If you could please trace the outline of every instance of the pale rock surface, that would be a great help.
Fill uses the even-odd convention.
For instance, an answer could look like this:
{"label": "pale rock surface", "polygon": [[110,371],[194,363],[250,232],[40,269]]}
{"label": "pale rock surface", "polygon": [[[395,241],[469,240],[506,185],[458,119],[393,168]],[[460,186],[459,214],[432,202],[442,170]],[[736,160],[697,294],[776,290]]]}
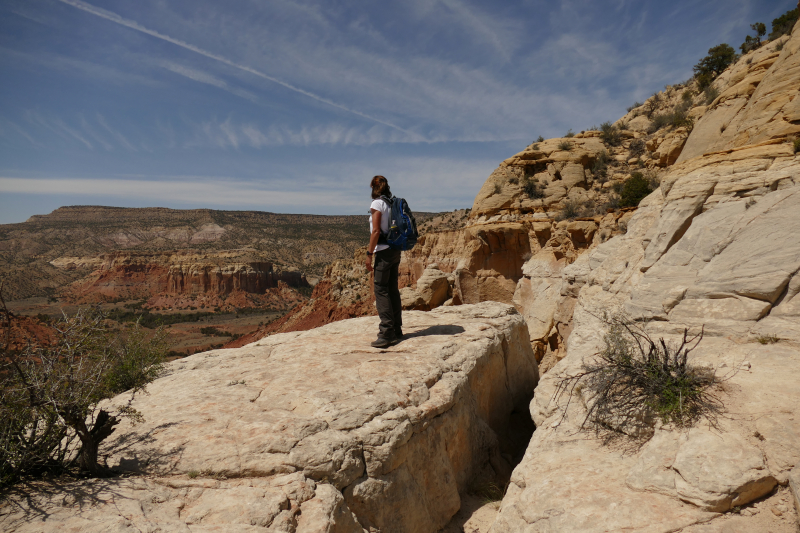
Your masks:
{"label": "pale rock surface", "polygon": [[429,312],[404,312],[405,341],[386,350],[371,349],[377,316],[341,321],[306,332],[278,334],[238,349],[209,351],[169,363],[169,374],[153,382],[132,404],[146,419],[135,427],[124,421],[103,451],[110,466],[145,473],[146,477],[108,479],[89,486],[84,500],[62,504],[63,492],[43,491],[9,500],[0,510],[0,529],[7,531],[235,531],[362,532],[434,532],[445,526],[461,505],[460,495],[477,475],[501,480],[510,474],[515,427],[508,423],[513,411],[524,412],[539,376],[524,320],[512,306],[488,302],[473,306],[445,307]]}
{"label": "pale rock surface", "polygon": [[[530,408],[537,428],[523,460],[515,469],[492,532],[693,531],[760,531],[765,516],[746,512],[732,522],[719,513],[738,507],[748,508],[783,484],[796,483],[800,452],[800,326],[800,250],[797,237],[800,208],[800,161],[785,136],[800,127],[790,118],[797,95],[800,62],[800,31],[796,31],[777,56],[766,50],[754,62],[764,76],[742,66],[739,74],[728,72],[719,83],[734,88],[711,107],[740,105],[720,139],[702,136],[702,127],[693,131],[680,158],[662,178],[661,187],[644,200],[628,222],[626,234],[600,243],[560,270],[562,297],[574,307],[562,340],[566,349],[554,367],[542,376]],[[645,447],[628,449],[602,445],[596,435],[580,429],[586,415],[587,391],[555,397],[560,378],[574,374],[602,347],[604,327],[599,316],[623,311],[647,320],[650,334],[674,342],[686,327],[697,333],[705,325],[705,338],[692,354],[691,363],[713,369],[727,381],[717,393],[726,408],[715,427],[703,422],[686,432],[655,426]],[[558,274],[538,267],[544,275],[520,283],[516,302],[532,325],[547,324],[534,310],[551,306],[552,296],[540,289],[542,279],[558,286]],[[533,257],[530,266],[552,264]]]}

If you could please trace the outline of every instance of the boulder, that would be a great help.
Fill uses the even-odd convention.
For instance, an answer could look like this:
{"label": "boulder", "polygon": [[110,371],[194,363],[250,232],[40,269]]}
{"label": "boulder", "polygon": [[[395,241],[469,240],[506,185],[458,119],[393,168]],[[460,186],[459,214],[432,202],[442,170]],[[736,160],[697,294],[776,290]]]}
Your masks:
{"label": "boulder", "polygon": [[433,309],[443,304],[451,295],[450,285],[448,279],[448,275],[437,268],[430,266],[423,272],[423,275],[417,280],[417,291],[428,309]]}
{"label": "boulder", "polygon": [[[52,490],[24,494],[2,507],[0,526],[4,531],[190,531],[331,531],[346,533],[367,530],[432,533],[443,527],[460,508],[460,494],[478,474],[500,482],[509,474],[517,425],[509,423],[513,411],[524,413],[539,375],[524,320],[511,306],[488,302],[477,305],[440,308],[430,312],[404,312],[405,341],[383,351],[369,347],[379,324],[376,317],[345,320],[305,332],[273,335],[243,348],[206,352],[168,363],[168,374],[149,385],[147,395],[137,396],[132,405],[145,419],[136,425],[124,420],[102,451],[111,467],[143,473],[147,476],[70,483],[66,493]],[[121,396],[113,402],[125,402],[129,397]]]}

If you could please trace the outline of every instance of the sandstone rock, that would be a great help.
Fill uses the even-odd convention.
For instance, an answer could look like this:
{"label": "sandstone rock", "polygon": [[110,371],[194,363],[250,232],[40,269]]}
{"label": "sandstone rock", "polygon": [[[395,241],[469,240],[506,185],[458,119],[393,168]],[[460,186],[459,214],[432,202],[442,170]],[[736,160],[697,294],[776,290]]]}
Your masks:
{"label": "sandstone rock", "polygon": [[735,506],[750,502],[770,492],[777,482],[769,473],[760,450],[734,433],[723,432],[716,434],[708,430],[696,428],[690,431],[685,441],[678,449],[673,468],[679,475],[675,477],[675,488],[681,499],[695,504],[709,511],[724,512]]}
{"label": "sandstone rock", "polygon": [[[765,55],[755,60],[766,73],[748,98],[749,88],[759,78],[748,68],[728,73],[718,81],[722,90],[739,85],[726,101],[714,103],[700,120],[684,150],[697,150],[691,158],[684,155],[663,175],[660,189],[646,198],[627,222],[627,233],[599,244],[561,272],[561,310],[571,298],[575,307],[562,339],[567,352],[541,379],[530,407],[537,428],[523,460],[515,470],[493,531],[675,531],[695,525],[693,532],[717,513],[755,500],[791,478],[800,458],[799,413],[800,342],[800,278],[800,256],[796,247],[796,194],[800,194],[800,164],[782,138],[795,124],[784,119],[798,87],[795,66],[800,48],[800,34],[796,31],[776,60]],[[684,329],[707,332],[702,344],[692,353],[691,364],[714,369],[727,381],[721,399],[726,410],[715,430],[703,422],[685,433],[661,426],[643,448],[628,454],[603,446],[591,434],[580,431],[591,398],[581,389],[566,406],[566,398],[553,399],[560,379],[581,370],[583,362],[603,346],[603,324],[598,317],[624,309],[638,319],[655,319],[647,324],[652,335],[674,342]],[[519,285],[516,303],[533,325],[538,322],[532,310],[549,307],[551,297],[526,275]],[[702,125],[725,111],[732,120],[712,147],[701,139]],[[756,344],[758,336],[775,333],[779,344]],[[667,139],[650,141],[647,149],[660,152]],[[557,274],[548,283],[558,284]]]}
{"label": "sandstone rock", "polygon": [[[368,347],[377,329],[377,318],[370,317],[338,322],[307,332],[275,335],[242,348],[201,353],[169,364],[169,374],[153,382],[132,404],[146,419],[135,427],[124,421],[105,448],[109,465],[149,473],[149,478],[108,479],[86,514],[78,507],[62,507],[51,492],[35,496],[40,509],[50,509],[28,530],[20,507],[1,515],[0,524],[4,530],[62,531],[64,524],[89,530],[108,530],[123,524],[130,528],[184,531],[199,527],[247,531],[266,530],[295,531],[304,523],[313,531],[361,531],[358,527],[385,531],[434,532],[445,525],[461,504],[459,494],[478,473],[493,472],[500,480],[511,471],[507,458],[513,455],[510,419],[511,411],[525,409],[539,376],[523,319],[511,306],[489,303],[404,313],[405,341],[383,351]],[[201,473],[197,479],[186,479],[190,472]]]}
{"label": "sandstone rock", "polygon": [[436,268],[429,266],[424,272],[417,282],[417,291],[428,309],[432,309],[441,305],[450,297],[450,287],[447,274]]}
{"label": "sandstone rock", "polygon": [[800,466],[791,471],[788,478],[790,487],[793,497],[795,507],[797,511],[798,515],[800,515]]}
{"label": "sandstone rock", "polygon": [[403,310],[425,310],[426,305],[424,300],[417,290],[410,287],[404,287],[400,289],[401,303]]}

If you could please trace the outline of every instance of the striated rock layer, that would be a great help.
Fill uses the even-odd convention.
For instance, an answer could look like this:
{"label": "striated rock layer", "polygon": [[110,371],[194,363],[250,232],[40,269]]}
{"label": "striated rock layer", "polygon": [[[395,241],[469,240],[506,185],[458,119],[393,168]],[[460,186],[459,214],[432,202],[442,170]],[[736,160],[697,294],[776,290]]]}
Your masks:
{"label": "striated rock layer", "polygon": [[[597,246],[558,272],[552,258],[532,258],[523,270],[531,280],[539,280],[536,289],[517,293],[529,325],[547,322],[537,315],[545,304],[560,298],[557,310],[569,324],[562,359],[542,378],[530,408],[537,428],[523,460],[515,470],[492,532],[552,531],[567,532],[621,531],[664,532],[681,530],[711,532],[756,530],[745,515],[732,520],[720,514],[752,503],[780,486],[795,483],[800,456],[800,287],[800,156],[793,151],[792,136],[800,127],[792,112],[800,100],[800,31],[797,27],[779,51],[773,43],[760,51],[746,67],[735,66],[718,80],[721,95],[698,121],[684,148],[687,158],[679,159],[662,179],[661,187],[644,200],[627,224],[627,232]],[[645,322],[652,335],[674,342],[685,328],[706,334],[689,363],[713,370],[726,382],[717,392],[726,410],[715,426],[705,421],[685,431],[658,425],[642,426],[640,436],[647,442],[643,447],[623,450],[608,446],[580,428],[592,398],[578,389],[571,401],[554,397],[560,378],[575,374],[601,347],[605,327],[599,318],[606,312],[622,312]],[[720,137],[703,133],[713,129],[724,112],[729,133]]]}
{"label": "striated rock layer", "polygon": [[[188,306],[191,300],[200,297],[209,305],[213,304],[212,300],[223,301],[232,295],[252,294],[263,295],[274,289],[290,287],[297,288],[309,286],[304,274],[298,271],[276,271],[272,263],[239,251],[231,251],[201,254],[186,251],[167,253],[143,253],[121,252],[86,258],[72,257],[61,257],[50,263],[67,271],[88,267],[94,269],[90,275],[74,283],[64,291],[64,296],[73,301],[82,303],[118,299],[149,299],[148,306],[152,307],[161,306],[180,307],[180,296],[184,296]],[[302,300],[299,294],[294,294],[284,305]],[[266,302],[254,302],[258,305]]]}
{"label": "striated rock layer", "polygon": [[111,466],[150,474],[146,477],[97,481],[88,492],[79,481],[65,493],[42,492],[10,498],[0,512],[0,525],[4,531],[192,531],[319,531],[352,532],[371,531],[422,533],[439,531],[460,508],[460,495],[474,478],[507,480],[518,442],[524,443],[530,435],[515,435],[520,424],[509,423],[514,412],[525,412],[539,376],[522,317],[510,305],[487,303],[405,314],[406,340],[384,351],[368,347],[377,329],[377,317],[341,321],[307,332],[276,335],[239,349],[205,352],[169,364],[169,374],[153,382],[131,405],[144,415],[145,422],[132,426],[124,422],[104,451]]}

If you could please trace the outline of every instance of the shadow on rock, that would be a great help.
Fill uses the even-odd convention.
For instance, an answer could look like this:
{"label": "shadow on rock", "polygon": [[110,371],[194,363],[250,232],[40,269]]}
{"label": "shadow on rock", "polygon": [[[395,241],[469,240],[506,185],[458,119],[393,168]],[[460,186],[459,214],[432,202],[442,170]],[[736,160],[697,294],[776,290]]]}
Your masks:
{"label": "shadow on rock", "polygon": [[434,325],[421,330],[404,334],[403,340],[419,337],[443,335],[456,335],[464,332],[465,330],[463,327],[455,325]]}

